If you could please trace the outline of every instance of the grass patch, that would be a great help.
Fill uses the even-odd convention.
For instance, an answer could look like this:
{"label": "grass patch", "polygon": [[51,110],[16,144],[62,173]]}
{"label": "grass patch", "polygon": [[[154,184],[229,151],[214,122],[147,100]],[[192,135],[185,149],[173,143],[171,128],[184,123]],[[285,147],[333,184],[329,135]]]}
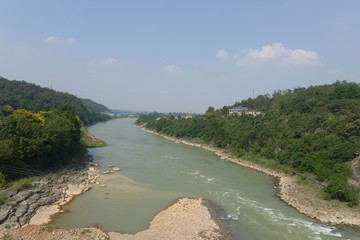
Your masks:
{"label": "grass patch", "polygon": [[0,238],[0,240],[12,240],[13,238],[8,234],[6,234]]}
{"label": "grass patch", "polygon": [[85,229],[79,233],[83,235],[84,235],[88,233],[91,233],[91,230],[87,229]]}
{"label": "grass patch", "polygon": [[81,131],[81,141],[80,139],[81,144],[88,148],[94,148],[103,147],[107,146],[107,143],[101,140],[96,138],[91,134],[86,130],[88,129],[82,128]]}
{"label": "grass patch", "polygon": [[30,178],[23,178],[16,181],[11,184],[14,185],[16,189],[23,189],[30,188],[32,186],[32,182],[38,179],[36,177],[32,177]]}
{"label": "grass patch", "polygon": [[309,181],[306,176],[301,176],[297,177],[297,178],[295,182],[296,184],[304,187],[310,187],[314,185],[315,185],[315,184]]}
{"label": "grass patch", "polygon": [[51,225],[46,225],[46,230],[49,232],[51,232],[56,229],[59,229],[59,227]]}
{"label": "grass patch", "polygon": [[295,170],[290,167],[279,163],[275,160],[271,159],[268,159],[258,155],[248,154],[244,154],[241,158],[245,160],[259,164],[267,168],[280,171],[288,174],[294,172],[294,171]]}
{"label": "grass patch", "polygon": [[0,206],[1,206],[5,204],[6,204],[7,200],[6,202],[6,198],[4,194],[2,193],[0,193]]}

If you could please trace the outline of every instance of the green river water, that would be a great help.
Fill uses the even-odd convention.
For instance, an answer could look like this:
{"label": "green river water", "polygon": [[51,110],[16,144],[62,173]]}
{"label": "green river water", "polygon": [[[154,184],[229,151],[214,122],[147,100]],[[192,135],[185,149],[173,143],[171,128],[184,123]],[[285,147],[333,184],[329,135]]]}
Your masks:
{"label": "green river water", "polygon": [[110,164],[122,168],[121,172],[101,176],[100,182],[106,183],[107,187],[94,186],[91,190],[77,197],[64,207],[65,213],[58,215],[52,225],[63,228],[71,228],[96,226],[105,231],[113,231],[133,233],[146,229],[152,218],[160,211],[164,209],[178,198],[184,197],[203,198],[208,199],[221,209],[219,213],[220,217],[232,219],[227,221],[234,239],[255,240],[278,240],[287,239],[292,240],[319,239],[360,239],[360,230],[347,227],[334,227],[319,223],[301,214],[281,201],[276,195],[276,191],[273,187],[276,182],[274,178],[262,173],[221,160],[214,154],[201,149],[170,141],[155,135],[142,131],[132,125],[133,119],[119,119],[92,126],[89,130],[92,134],[108,143],[107,147],[90,150],[95,162],[99,163],[102,171]]}

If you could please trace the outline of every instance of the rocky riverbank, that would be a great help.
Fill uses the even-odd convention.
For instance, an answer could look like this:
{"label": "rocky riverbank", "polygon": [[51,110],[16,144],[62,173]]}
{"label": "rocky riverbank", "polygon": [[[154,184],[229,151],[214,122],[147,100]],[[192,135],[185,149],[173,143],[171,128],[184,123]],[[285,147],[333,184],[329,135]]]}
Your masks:
{"label": "rocky riverbank", "polygon": [[70,171],[65,173],[49,175],[40,180],[32,182],[26,186],[17,186],[15,185],[2,191],[6,200],[6,204],[2,205],[0,209],[0,237],[6,235],[14,230],[29,224],[34,225],[38,225],[45,224],[51,221],[52,215],[61,211],[61,206],[70,201],[73,197],[82,193],[90,189],[91,185],[90,183],[95,181],[99,177],[97,167],[92,164],[90,164],[86,169],[78,171]]}
{"label": "rocky riverbank", "polygon": [[215,148],[206,144],[195,143],[188,140],[180,139],[162,134],[156,132],[145,128],[141,126],[136,126],[145,131],[165,138],[172,141],[181,143],[192,146],[199,147],[205,150],[212,152],[224,160],[268,174],[279,179],[278,189],[279,189],[278,195],[284,202],[298,210],[300,212],[308,216],[321,222],[333,225],[340,224],[360,227],[360,206],[351,208],[347,207],[345,203],[335,200],[327,201],[323,199],[322,195],[321,186],[315,185],[309,182],[301,181],[297,175],[291,176],[281,172],[266,168],[258,164],[238,158],[234,158],[232,154],[224,152],[222,149]]}

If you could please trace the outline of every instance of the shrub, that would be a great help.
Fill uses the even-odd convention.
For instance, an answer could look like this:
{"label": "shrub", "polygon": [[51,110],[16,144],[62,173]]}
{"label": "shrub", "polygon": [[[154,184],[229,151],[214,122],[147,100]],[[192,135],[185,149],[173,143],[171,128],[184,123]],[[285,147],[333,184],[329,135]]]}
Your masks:
{"label": "shrub", "polygon": [[24,178],[22,179],[21,179],[15,182],[14,185],[17,189],[24,189],[29,188],[33,185],[32,184],[33,179],[31,178]]}
{"label": "shrub", "polygon": [[324,199],[337,199],[344,202],[348,202],[348,206],[352,207],[358,204],[358,194],[359,190],[354,186],[349,184],[347,180],[347,177],[342,175],[334,175],[329,178],[328,182],[328,186],[324,189],[326,194]]}
{"label": "shrub", "polygon": [[5,204],[6,202],[6,198],[4,194],[2,192],[0,195],[0,206]]}

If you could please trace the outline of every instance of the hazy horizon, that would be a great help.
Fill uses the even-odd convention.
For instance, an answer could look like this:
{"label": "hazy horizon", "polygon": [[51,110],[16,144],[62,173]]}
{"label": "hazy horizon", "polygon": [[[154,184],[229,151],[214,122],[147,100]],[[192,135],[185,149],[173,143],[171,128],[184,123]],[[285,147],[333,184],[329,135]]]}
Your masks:
{"label": "hazy horizon", "polygon": [[113,109],[127,109],[137,111],[180,112],[203,112],[210,106],[220,108],[225,105],[230,105],[254,95],[265,94],[280,90],[334,83],[337,79],[360,83],[360,70],[358,63],[360,56],[360,2],[355,0],[343,1],[278,0],[245,2],[241,1],[190,0],[160,1],[58,1],[0,1],[2,12],[0,19],[0,75],[10,80],[21,80],[93,100]]}

